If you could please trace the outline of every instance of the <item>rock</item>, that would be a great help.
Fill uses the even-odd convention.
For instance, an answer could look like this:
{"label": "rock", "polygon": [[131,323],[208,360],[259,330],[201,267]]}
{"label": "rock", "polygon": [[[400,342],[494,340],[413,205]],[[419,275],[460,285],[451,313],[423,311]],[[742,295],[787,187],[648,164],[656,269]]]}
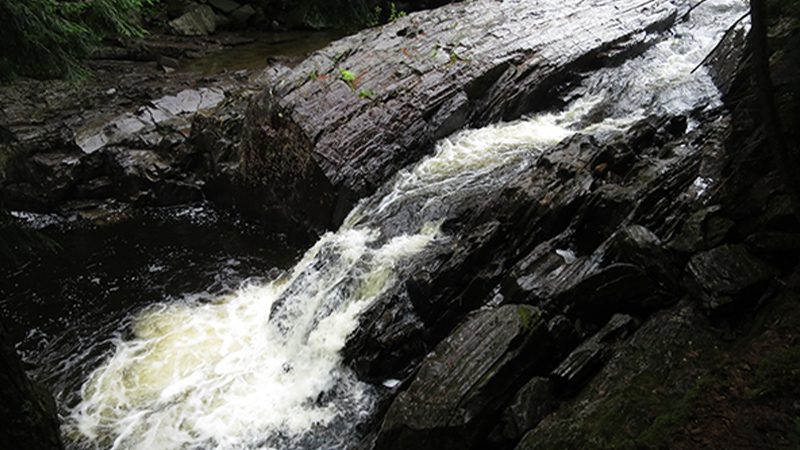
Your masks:
{"label": "rock", "polygon": [[231,0],[208,0],[207,3],[209,5],[221,12],[225,14],[230,14],[235,10],[241,7],[241,5],[235,1]]}
{"label": "rock", "polygon": [[1,124],[0,125],[0,145],[9,145],[16,140],[16,138],[13,132]]}
{"label": "rock", "polygon": [[223,29],[229,27],[233,22],[230,17],[223,15],[219,14],[215,14],[215,21],[217,29]]}
{"label": "rock", "polygon": [[557,408],[558,400],[554,387],[549,379],[542,377],[534,377],[516,393],[502,414],[498,431],[499,442],[517,442],[529,430],[533,429],[540,421]]}
{"label": "rock", "polygon": [[[443,340],[464,315],[490,302],[494,305],[524,302],[541,308],[551,316],[565,315],[582,320],[589,329],[599,329],[616,313],[647,314],[677,301],[683,292],[675,286],[684,269],[663,246],[663,240],[654,230],[663,226],[674,211],[685,209],[693,198],[682,194],[690,189],[698,171],[697,152],[672,157],[667,165],[655,156],[644,158],[625,186],[633,194],[620,196],[621,219],[611,219],[603,234],[584,241],[589,254],[581,254],[576,245],[576,223],[589,223],[594,216],[586,205],[599,185],[590,171],[583,169],[604,147],[604,143],[577,135],[532,160],[510,187],[494,196],[475,196],[459,192],[453,193],[443,228],[450,238],[440,246],[430,246],[410,274],[397,275],[408,282],[366,308],[344,350],[345,361],[363,378],[377,382],[387,378],[405,378],[428,349]],[[425,206],[406,205],[402,207],[411,214],[374,218],[388,236],[397,229],[416,229],[426,220]],[[684,145],[697,145],[714,134],[708,127],[676,139]],[[647,207],[634,208],[639,198],[648,199]],[[554,355],[575,348],[572,344],[554,351]],[[626,135],[634,141],[639,134]]]}
{"label": "rock", "polygon": [[688,265],[689,272],[700,289],[698,294],[702,307],[711,314],[722,314],[734,311],[738,308],[757,301],[767,282],[775,275],[775,271],[768,265],[753,255],[742,245],[724,245],[692,257]]}
{"label": "rock", "polygon": [[629,225],[611,235],[589,256],[564,258],[558,254],[555,243],[549,242],[541,244],[519,264],[515,272],[516,281],[506,281],[504,289],[520,301],[533,303],[550,301],[558,305],[558,311],[564,310],[584,317],[589,316],[596,320],[603,320],[620,311],[636,312],[651,311],[677,298],[679,276],[675,262],[662,246],[659,238],[646,228],[639,225]]}
{"label": "rock", "polygon": [[[717,343],[701,315],[689,305],[682,304],[656,314],[648,320],[612,353],[605,355],[610,358],[599,373],[572,398],[564,399],[556,414],[549,415],[525,435],[515,450],[530,450],[586,448],[626,448],[631,447],[658,448],[664,445],[664,439],[655,423],[677,414],[687,414],[680,412],[691,399],[693,389],[701,383],[699,367],[709,362],[713,357]],[[626,334],[631,332],[631,328],[623,327]]]}
{"label": "rock", "polygon": [[232,20],[234,22],[241,25],[246,25],[248,22],[256,13],[255,9],[249,4],[240,7],[231,13],[230,17]]}
{"label": "rock", "polygon": [[192,118],[195,113],[214,108],[225,99],[224,91],[217,88],[200,88],[198,89],[185,89],[175,95],[167,95],[151,102],[151,105],[142,106],[136,112],[127,112],[99,123],[86,125],[75,133],[75,143],[85,154],[91,154],[110,146],[128,143],[137,147],[152,148],[183,141],[190,131]]}
{"label": "rock", "polygon": [[781,232],[762,232],[753,234],[747,237],[745,241],[748,247],[757,253],[776,254],[784,254],[796,255],[800,254],[800,234]]}
{"label": "rock", "polygon": [[167,15],[170,20],[178,18],[186,12],[187,4],[187,0],[165,0],[163,4],[164,4],[164,8]]}
{"label": "rock", "polygon": [[[283,211],[288,216],[319,216],[329,221],[317,224],[321,229],[337,225],[330,220],[338,202],[352,205],[354,201],[372,192],[400,168],[429,152],[436,138],[465,126],[479,126],[500,120],[508,120],[545,106],[574,73],[599,62],[628,57],[654,41],[648,33],[670,27],[678,11],[673,3],[661,0],[633,9],[627,2],[609,0],[569,1],[551,10],[531,10],[530,2],[519,0],[499,2],[483,0],[453,4],[436,10],[422,12],[379,28],[369,29],[333,43],[294,68],[268,81],[269,87],[250,111],[243,135],[242,182],[251,189],[264,189],[263,203],[279,203],[287,195],[298,198]],[[305,192],[305,184],[320,173],[327,182],[330,200],[320,203],[317,193]],[[372,100],[357,95],[360,91],[376,93]],[[409,24],[425,33],[407,33]],[[353,82],[343,81],[343,73],[352,74]],[[506,25],[498,30],[493,24],[501,22]]]}
{"label": "rock", "polygon": [[680,232],[670,243],[670,247],[678,251],[689,253],[711,249],[721,244],[735,224],[732,220],[721,215],[721,206],[716,205],[701,209],[691,214],[684,223]]}
{"label": "rock", "polygon": [[723,39],[711,54],[706,58],[706,63],[713,80],[722,94],[726,96],[730,94],[737,76],[741,71],[743,58],[748,39],[748,34],[742,26],[725,35]]}
{"label": "rock", "polygon": [[547,360],[552,343],[546,327],[537,310],[527,306],[510,305],[479,313],[460,327],[427,357],[408,389],[398,395],[389,408],[378,433],[376,444],[379,449],[460,449],[472,447],[475,439],[490,426],[492,417],[526,380],[525,375]]}
{"label": "rock", "polygon": [[631,316],[617,314],[613,316],[603,328],[591,338],[582,344],[576,349],[550,374],[559,387],[568,391],[573,391],[580,387],[588,378],[599,370],[610,356],[610,350],[616,342],[625,338],[633,332],[636,326],[635,320]]}
{"label": "rock", "polygon": [[209,5],[198,5],[179,17],[169,22],[170,27],[175,34],[186,36],[202,36],[214,33],[216,29],[216,23],[214,11]]}
{"label": "rock", "polygon": [[344,353],[349,365],[364,379],[375,382],[389,378],[406,378],[413,366],[408,363],[427,351],[425,341],[429,330],[415,311],[406,291],[402,291],[396,295],[406,297],[400,299],[392,297],[378,300],[378,304],[368,309],[360,320],[366,326],[358,328],[348,340]]}
{"label": "rock", "polygon": [[0,393],[0,420],[4,424],[0,430],[0,448],[9,449],[58,450],[63,448],[59,430],[59,421],[55,403],[52,396],[28,377],[7,333],[5,326],[0,322]]}
{"label": "rock", "polygon": [[161,67],[165,72],[170,73],[180,68],[180,63],[177,59],[168,57],[166,56],[160,55],[156,57],[156,61]]}

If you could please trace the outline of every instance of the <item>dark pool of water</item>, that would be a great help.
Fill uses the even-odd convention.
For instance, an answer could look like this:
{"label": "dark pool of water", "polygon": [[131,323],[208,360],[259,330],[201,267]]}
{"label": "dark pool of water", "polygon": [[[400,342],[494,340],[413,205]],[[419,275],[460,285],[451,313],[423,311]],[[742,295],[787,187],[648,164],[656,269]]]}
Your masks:
{"label": "dark pool of water", "polygon": [[55,253],[43,253],[19,268],[0,275],[0,312],[18,346],[20,352],[36,377],[55,393],[62,408],[74,403],[81,383],[112,349],[109,339],[123,331],[132,314],[151,304],[178,298],[189,293],[229,291],[248,278],[264,277],[288,267],[299,257],[298,246],[287,241],[284,236],[265,234],[259,226],[243,221],[239,217],[203,206],[148,210],[120,223],[98,227],[56,222],[43,230],[62,247]]}
{"label": "dark pool of water", "polygon": [[311,53],[324,47],[334,40],[343,36],[343,32],[333,31],[288,31],[284,32],[258,33],[249,34],[245,36],[254,39],[252,43],[237,46],[196,59],[188,62],[181,67],[181,71],[198,73],[204,75],[211,75],[227,71],[235,71],[247,69],[258,69],[267,66],[269,58],[278,58],[283,62],[290,65],[299,61]]}

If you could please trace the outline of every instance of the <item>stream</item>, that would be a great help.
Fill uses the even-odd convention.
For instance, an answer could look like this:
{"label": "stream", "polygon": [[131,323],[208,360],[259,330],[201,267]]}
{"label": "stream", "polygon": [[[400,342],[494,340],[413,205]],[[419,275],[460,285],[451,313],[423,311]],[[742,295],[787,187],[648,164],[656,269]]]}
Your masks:
{"label": "stream", "polygon": [[[374,301],[388,294],[424,260],[446,252],[451,241],[441,224],[464,212],[470,198],[496,196],[528,172],[536,156],[576,133],[590,134],[599,139],[623,132],[638,120],[653,115],[679,115],[720,105],[719,94],[705,69],[694,70],[732,24],[748,10],[742,0],[708,0],[645,53],[618,66],[596,70],[564,97],[568,105],[561,110],[539,113],[517,121],[458,132],[438,143],[433,154],[397,174],[391,181],[356,206],[338,230],[326,234],[302,256],[292,254],[282,242],[237,229],[236,220],[217,217],[207,226],[193,225],[191,234],[181,233],[163,219],[164,234],[114,232],[136,256],[114,254],[120,243],[105,241],[83,261],[63,261],[69,266],[55,276],[68,281],[61,292],[46,292],[32,284],[27,299],[76,295],[87,296],[83,309],[63,316],[62,325],[73,338],[29,332],[20,346],[29,361],[41,366],[39,377],[58,393],[65,440],[71,449],[348,449],[358,443],[363,425],[374,415],[379,392],[396,384],[394,379],[377,386],[361,382],[342,362],[341,351],[361,312]],[[113,260],[116,276],[100,276],[102,266]],[[80,264],[90,265],[91,275],[78,275]],[[207,214],[205,209],[184,214]]]}

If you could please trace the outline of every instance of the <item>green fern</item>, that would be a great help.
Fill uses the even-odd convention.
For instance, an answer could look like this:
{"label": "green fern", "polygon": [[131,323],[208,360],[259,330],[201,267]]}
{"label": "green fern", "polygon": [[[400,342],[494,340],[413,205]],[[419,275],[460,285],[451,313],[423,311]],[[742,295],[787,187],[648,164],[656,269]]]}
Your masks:
{"label": "green fern", "polygon": [[0,0],[0,38],[6,51],[0,56],[0,80],[22,75],[39,78],[62,77],[76,77],[85,73],[78,59],[85,54],[89,47],[107,35],[142,36],[146,31],[135,21],[139,13],[155,4],[155,0]]}

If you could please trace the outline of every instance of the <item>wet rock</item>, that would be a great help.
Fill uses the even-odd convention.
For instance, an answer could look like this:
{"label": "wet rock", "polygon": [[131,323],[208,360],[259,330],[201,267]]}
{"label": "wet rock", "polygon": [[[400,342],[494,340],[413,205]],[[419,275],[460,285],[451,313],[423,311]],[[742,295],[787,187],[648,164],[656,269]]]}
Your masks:
{"label": "wet rock", "polygon": [[0,447],[6,449],[58,450],[63,448],[59,431],[59,421],[55,403],[51,395],[27,376],[4,325],[0,324],[0,396],[0,420],[4,424],[0,430]]}
{"label": "wet rock", "polygon": [[639,225],[630,225],[613,234],[589,256],[577,257],[569,250],[560,250],[552,241],[541,244],[517,266],[515,281],[507,280],[503,288],[514,297],[535,304],[543,302],[551,303],[557,310],[590,317],[594,320],[603,320],[620,311],[636,312],[651,311],[675,299],[679,277],[675,263],[656,236],[646,228]]}
{"label": "wet rock", "polygon": [[562,390],[572,391],[580,387],[586,380],[600,369],[610,356],[611,347],[617,342],[629,336],[634,330],[636,326],[635,320],[631,316],[617,314],[613,316],[601,330],[577,348],[552,372],[551,376]]}
{"label": "wet rock", "polygon": [[240,4],[232,0],[208,0],[207,3],[208,4],[219,11],[225,14],[229,14],[242,6]]}
{"label": "wet rock", "polygon": [[470,447],[474,441],[489,426],[492,417],[526,380],[525,375],[547,358],[552,343],[538,311],[528,306],[510,305],[493,310],[479,313],[460,327],[428,356],[408,389],[398,395],[388,410],[377,436],[377,449],[461,449]]}
{"label": "wet rock", "polygon": [[425,343],[429,330],[415,311],[406,291],[402,291],[396,294],[407,298],[392,297],[379,299],[377,304],[367,310],[359,321],[366,325],[357,329],[349,339],[349,343],[344,350],[344,356],[352,368],[364,379],[376,382],[390,378],[406,378],[414,364],[409,364],[410,360],[414,360],[419,355],[424,355],[428,349]]}
{"label": "wet rock", "polygon": [[496,430],[494,439],[500,446],[502,442],[517,442],[527,431],[532,429],[549,414],[557,408],[559,401],[554,387],[548,378],[540,377],[534,377],[518,391],[502,414],[499,426]]}
{"label": "wet rock", "polygon": [[175,19],[179,17],[185,13],[187,8],[188,0],[164,0],[163,5],[169,19]]}
{"label": "wet rock", "polygon": [[179,17],[169,22],[170,27],[175,34],[186,36],[202,36],[214,33],[216,29],[216,23],[214,11],[209,5],[198,5],[193,8]]}
{"label": "wet rock", "polygon": [[180,68],[180,63],[177,59],[168,57],[166,56],[160,55],[156,57],[156,61],[161,67],[165,72],[169,73],[176,70]]}
{"label": "wet rock", "polygon": [[712,53],[706,58],[706,63],[713,80],[722,94],[726,96],[730,94],[737,76],[741,73],[743,57],[747,46],[747,34],[744,28],[738,28],[727,33]]}
{"label": "wet rock", "polygon": [[[485,0],[448,5],[442,8],[413,15],[380,28],[367,30],[332,44],[289,71],[281,73],[269,81],[270,88],[251,110],[243,135],[242,182],[252,189],[265,189],[264,203],[278,202],[287,191],[302,194],[285,215],[318,215],[320,209],[334,210],[337,201],[319,203],[318,196],[303,192],[307,179],[321,174],[334,192],[330,196],[348,204],[372,192],[400,168],[429,152],[436,138],[464,126],[478,126],[504,119],[509,120],[546,105],[557,87],[568,83],[572,74],[599,61],[630,56],[652,43],[652,36],[642,30],[653,32],[669,27],[677,11],[672,2],[660,1],[631,9],[627,3],[605,0],[559,4],[557,10],[530,10],[530,3],[520,0],[497,2]],[[425,31],[418,33],[402,33],[410,27]],[[493,25],[500,20],[508,25],[499,30]],[[336,225],[330,221],[318,224],[321,228]],[[600,19],[613,16],[614,22]],[[561,16],[569,11],[569,20]]]}
{"label": "wet rock", "polygon": [[0,124],[0,145],[9,145],[16,140],[14,133],[6,127]]}
{"label": "wet rock", "polygon": [[700,289],[698,295],[702,306],[708,313],[715,314],[729,313],[744,305],[756,303],[767,282],[775,275],[774,269],[750,253],[744,245],[724,245],[708,251],[698,254],[691,258],[687,269]]}
{"label": "wet rock", "polygon": [[800,254],[800,234],[781,232],[763,232],[749,235],[745,241],[748,247],[757,253],[770,254],[792,254],[796,255]]}
{"label": "wet rock", "polygon": [[[629,215],[610,221],[605,233],[591,238],[597,247],[582,255],[576,248],[576,224],[589,222],[585,205],[598,187],[593,175],[584,168],[603,147],[603,143],[576,136],[534,159],[525,175],[515,178],[519,185],[490,198],[469,196],[462,213],[447,211],[452,219],[443,225],[450,239],[439,248],[430,247],[399,291],[373,304],[361,316],[360,325],[350,337],[344,351],[345,360],[362,377],[375,381],[406,376],[423,354],[446,336],[465,314],[487,304],[525,303],[535,305],[553,316],[563,315],[583,321],[590,331],[598,330],[616,313],[646,314],[677,301],[682,295],[682,288],[676,286],[684,268],[663,245],[663,241],[654,231],[672,211],[687,207],[692,198],[681,194],[690,189],[697,170],[695,155],[674,156],[666,166],[654,156],[633,175],[626,188],[632,192],[620,206]],[[410,217],[397,216],[382,223],[390,234],[395,220],[403,229],[413,229],[408,220],[425,220],[421,208],[410,207]],[[672,203],[641,210],[641,218],[631,211],[638,198],[670,198]],[[414,312],[415,324],[407,327],[392,327],[400,316],[396,311]],[[678,139],[697,141],[714,134],[705,129]],[[574,337],[569,337],[566,347],[553,350],[556,358],[575,347]],[[664,182],[665,173],[672,175],[668,184]],[[575,334],[568,325],[566,335]],[[393,343],[383,348],[378,342]]]}
{"label": "wet rock", "polygon": [[681,230],[670,243],[670,247],[678,251],[689,253],[700,251],[708,250],[721,244],[735,224],[731,219],[724,217],[721,213],[721,206],[716,205],[710,207],[704,208],[690,215],[686,220]]}
{"label": "wet rock", "polygon": [[[556,414],[549,415],[525,435],[515,449],[522,450],[569,448],[624,448],[636,444],[645,448],[657,448],[663,446],[665,436],[658,433],[666,431],[652,425],[659,420],[668,420],[691,400],[691,391],[701,383],[699,368],[714,356],[715,340],[699,312],[685,303],[656,314],[648,320],[614,351],[607,354],[610,359],[575,397],[564,399]],[[623,327],[626,333],[632,332],[629,328]]]}
{"label": "wet rock", "polygon": [[233,22],[229,16],[222,15],[220,14],[216,14],[215,17],[215,21],[217,29],[224,29],[229,27]]}

